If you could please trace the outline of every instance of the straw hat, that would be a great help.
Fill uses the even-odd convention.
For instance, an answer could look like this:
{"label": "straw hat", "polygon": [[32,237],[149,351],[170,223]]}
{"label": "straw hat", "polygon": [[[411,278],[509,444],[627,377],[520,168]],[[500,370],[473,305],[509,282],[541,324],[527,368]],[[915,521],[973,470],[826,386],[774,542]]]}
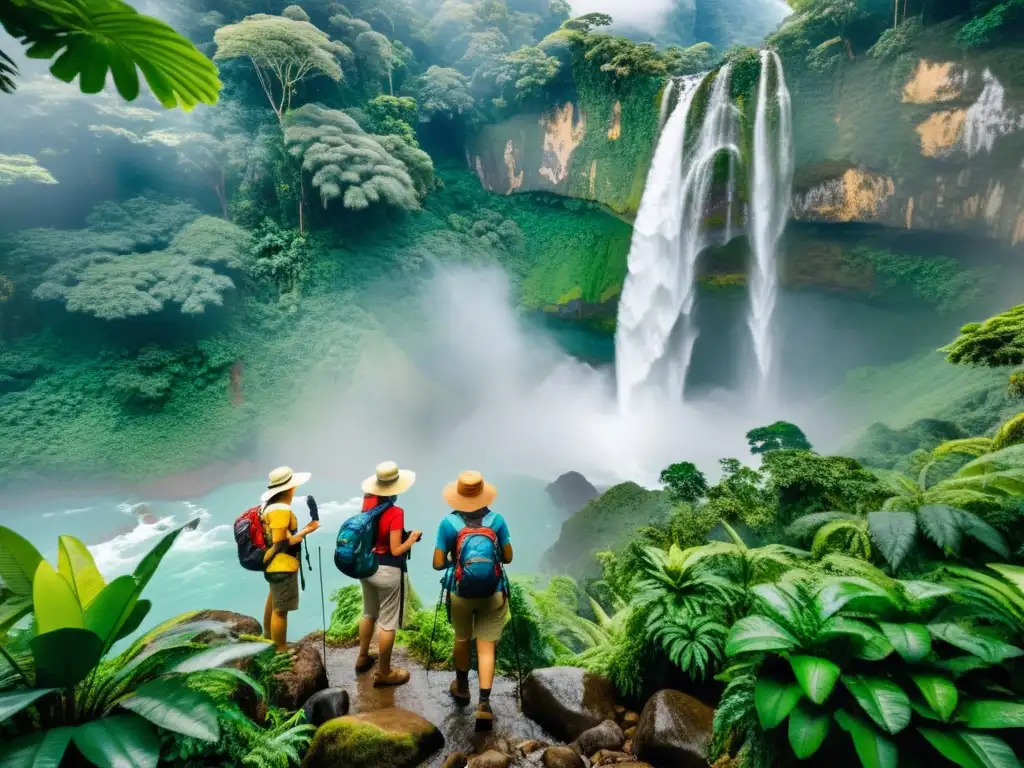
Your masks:
{"label": "straw hat", "polygon": [[497,495],[496,487],[486,482],[478,471],[465,471],[460,474],[457,481],[449,484],[444,488],[443,496],[447,503],[455,510],[459,512],[474,512],[488,506],[493,502]]}
{"label": "straw hat", "polygon": [[392,496],[401,494],[410,489],[416,480],[416,475],[414,471],[400,469],[396,463],[391,461],[378,464],[374,475],[363,481],[362,486],[364,493],[380,496]]}
{"label": "straw hat", "polygon": [[261,497],[261,503],[265,503],[271,498],[280,492],[295,488],[307,482],[311,477],[311,472],[294,472],[290,467],[282,466],[269,472],[267,489]]}

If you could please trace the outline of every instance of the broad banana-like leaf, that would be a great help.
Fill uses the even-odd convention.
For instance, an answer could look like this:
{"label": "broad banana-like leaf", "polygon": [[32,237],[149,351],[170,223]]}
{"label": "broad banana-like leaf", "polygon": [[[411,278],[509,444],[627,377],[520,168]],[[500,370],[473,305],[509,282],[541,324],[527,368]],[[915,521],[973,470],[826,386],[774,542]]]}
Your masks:
{"label": "broad banana-like leaf", "polygon": [[84,617],[81,605],[70,583],[46,561],[42,561],[36,570],[33,585],[33,601],[37,634],[41,635],[61,629],[84,628]]}
{"label": "broad banana-like leaf", "polygon": [[895,744],[870,723],[841,709],[834,713],[834,718],[843,730],[850,733],[858,757],[863,768],[897,768],[898,762],[898,750]]}
{"label": "broad banana-like leaf", "polygon": [[137,714],[127,714],[104,717],[77,727],[72,735],[74,744],[86,759],[98,766],[131,766],[135,768],[157,768],[160,750],[160,740],[153,726]]}
{"label": "broad banana-like leaf", "polygon": [[858,675],[844,675],[842,679],[844,685],[857,701],[863,711],[880,727],[889,734],[897,734],[909,725],[912,712],[908,696],[897,684],[888,679]]}
{"label": "broad banana-like leaf", "polygon": [[71,536],[59,536],[58,541],[58,571],[71,584],[83,609],[86,609],[105,586],[105,581],[100,573],[90,552],[80,540]]}
{"label": "broad banana-like leaf", "polygon": [[182,678],[157,678],[141,685],[132,695],[119,701],[120,706],[137,714],[161,728],[205,741],[216,742],[220,737],[216,702],[207,694],[190,688]]}
{"label": "broad banana-like leaf", "polygon": [[19,597],[32,597],[35,572],[43,558],[33,545],[21,536],[8,528],[0,526],[0,576],[9,590]]}
{"label": "broad banana-like leaf", "polygon": [[801,698],[801,689],[795,682],[783,682],[763,677],[756,680],[754,694],[754,702],[760,724],[765,729],[775,728],[788,716]]}

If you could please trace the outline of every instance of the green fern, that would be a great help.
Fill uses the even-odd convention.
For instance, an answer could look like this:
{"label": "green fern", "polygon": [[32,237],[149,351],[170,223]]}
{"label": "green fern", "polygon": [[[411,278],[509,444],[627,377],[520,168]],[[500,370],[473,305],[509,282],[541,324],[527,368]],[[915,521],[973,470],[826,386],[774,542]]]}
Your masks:
{"label": "green fern", "polygon": [[729,629],[713,616],[696,616],[685,614],[670,617],[666,616],[648,625],[648,631],[652,640],[659,644],[671,661],[694,680],[702,680],[722,662],[724,643]]}

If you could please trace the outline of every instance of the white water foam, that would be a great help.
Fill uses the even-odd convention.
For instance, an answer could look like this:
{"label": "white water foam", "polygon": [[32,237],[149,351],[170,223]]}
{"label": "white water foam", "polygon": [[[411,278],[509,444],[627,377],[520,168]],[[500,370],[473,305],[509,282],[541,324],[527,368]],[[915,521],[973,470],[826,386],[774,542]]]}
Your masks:
{"label": "white water foam", "polygon": [[962,148],[972,157],[983,151],[991,153],[997,139],[1024,128],[1024,113],[1020,113],[1005,104],[1005,89],[997,78],[986,67],[982,76],[984,84],[982,92],[977,100],[967,111],[962,137]]}
{"label": "white water foam", "polygon": [[616,380],[620,410],[627,412],[636,408],[638,398],[665,403],[681,401],[697,331],[693,322],[697,255],[706,246],[704,224],[716,157],[724,151],[737,156],[738,109],[730,101],[730,67],[726,64],[715,76],[702,125],[693,147],[687,152],[687,124],[693,100],[705,76],[686,78],[680,82],[681,96],[657,144],[636,221],[628,261],[628,273],[620,299],[616,339]]}
{"label": "white water foam", "polygon": [[[774,357],[772,322],[776,305],[778,285],[777,244],[788,219],[792,205],[793,160],[790,94],[786,85],[782,62],[776,51],[762,50],[754,133],[753,158],[753,179],[751,197],[751,239],[755,258],[750,283],[749,323],[757,364],[759,394],[763,397],[772,383]],[[776,73],[775,94],[769,96],[772,64]],[[772,131],[772,116],[776,111],[777,121]]]}

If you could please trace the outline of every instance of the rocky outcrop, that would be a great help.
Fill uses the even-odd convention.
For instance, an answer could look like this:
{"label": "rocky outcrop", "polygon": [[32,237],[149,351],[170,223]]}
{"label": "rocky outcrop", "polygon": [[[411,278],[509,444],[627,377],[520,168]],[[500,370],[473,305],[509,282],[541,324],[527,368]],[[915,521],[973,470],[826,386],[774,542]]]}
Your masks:
{"label": "rocky outcrop", "polygon": [[357,766],[361,768],[404,768],[417,765],[444,745],[444,739],[437,727],[415,713],[395,708],[344,716],[328,721],[317,730],[303,763],[303,768],[335,768],[339,766]]}
{"label": "rocky outcrop", "polygon": [[563,474],[547,486],[546,491],[556,505],[571,515],[583,508],[587,503],[600,495],[597,489],[582,473],[571,471]]}
{"label": "rocky outcrop", "polygon": [[306,723],[314,725],[318,727],[328,721],[348,714],[350,706],[350,696],[344,689],[330,688],[317,692],[307,699],[302,707]]}
{"label": "rocky outcrop", "polygon": [[706,768],[712,732],[714,710],[687,694],[672,690],[662,690],[651,697],[641,713],[633,745],[633,752],[638,759],[651,763],[656,768]]}
{"label": "rocky outcrop", "polygon": [[566,742],[572,742],[584,732],[608,720],[614,720],[616,715],[615,708],[614,687],[608,679],[573,667],[554,667],[532,671],[523,682],[522,705],[523,713],[557,738]]}
{"label": "rocky outcrop", "polygon": [[290,711],[299,709],[316,693],[329,687],[326,669],[322,658],[320,643],[311,638],[304,638],[293,645],[294,661],[290,669],[275,674],[271,700],[273,704]]}
{"label": "rocky outcrop", "polygon": [[586,768],[586,764],[579,754],[570,748],[562,746],[549,747],[543,754],[542,761],[544,768]]}
{"label": "rocky outcrop", "polygon": [[606,720],[600,724],[583,732],[570,746],[579,754],[589,756],[602,751],[616,751],[621,749],[625,741],[625,737],[622,729],[614,720]]}
{"label": "rocky outcrop", "polygon": [[[236,637],[243,635],[262,636],[262,627],[260,622],[253,617],[229,611],[215,610],[202,610],[187,617],[188,622],[215,622],[223,627],[224,632]],[[210,642],[222,629],[200,634],[196,638],[197,642]]]}

